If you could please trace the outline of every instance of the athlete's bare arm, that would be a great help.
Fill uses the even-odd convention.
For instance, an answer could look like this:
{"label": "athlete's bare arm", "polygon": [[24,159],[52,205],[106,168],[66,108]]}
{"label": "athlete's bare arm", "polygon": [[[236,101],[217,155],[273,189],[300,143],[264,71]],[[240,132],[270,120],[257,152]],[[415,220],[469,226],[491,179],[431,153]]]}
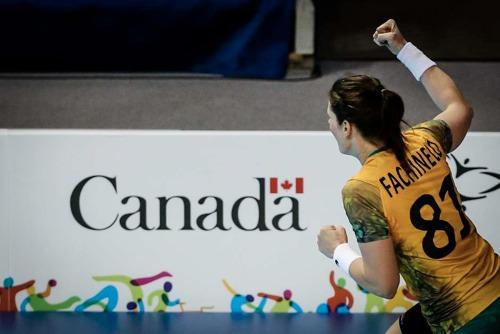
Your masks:
{"label": "athlete's bare arm", "polygon": [[[451,131],[452,137],[452,150],[459,146],[466,134],[470,126],[473,115],[473,110],[453,81],[450,76],[437,66],[433,66],[426,70],[420,79],[427,92],[441,112],[434,118],[445,121],[448,125]],[[399,30],[394,20],[390,19],[377,28],[373,36],[374,42],[380,46],[386,46],[393,54],[397,55],[407,42]]]}
{"label": "athlete's bare arm", "polygon": [[421,80],[428,93],[442,112],[435,117],[435,119],[440,119],[446,122],[451,130],[452,138],[452,144],[451,151],[458,147],[464,138],[470,126],[473,116],[473,110],[461,93],[451,78],[443,71],[435,66],[425,71]]}
{"label": "athlete's bare arm", "polygon": [[394,246],[391,237],[387,239],[358,244],[361,251],[362,257],[352,263],[349,269],[351,275],[357,283],[367,290],[381,297],[389,299],[393,298],[398,288],[400,278],[398,266],[394,250]]}
{"label": "athlete's bare arm", "polygon": [[[387,239],[358,244],[362,253],[362,257],[356,260],[350,265],[349,270],[351,276],[357,283],[370,292],[382,297],[390,299],[395,295],[399,284],[399,270],[392,240],[389,236]],[[328,257],[332,258],[334,250],[339,244],[348,242],[345,229],[341,226],[328,226],[321,229],[318,239],[318,247],[321,252]]]}

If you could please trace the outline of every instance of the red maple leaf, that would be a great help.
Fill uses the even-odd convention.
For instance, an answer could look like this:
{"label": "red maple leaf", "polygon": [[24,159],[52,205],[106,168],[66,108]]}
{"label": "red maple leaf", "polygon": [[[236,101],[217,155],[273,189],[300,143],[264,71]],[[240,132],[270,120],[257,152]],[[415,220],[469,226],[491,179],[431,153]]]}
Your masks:
{"label": "red maple leaf", "polygon": [[281,183],[281,187],[286,190],[289,190],[293,185],[293,183],[291,183],[287,180],[284,181],[286,182]]}

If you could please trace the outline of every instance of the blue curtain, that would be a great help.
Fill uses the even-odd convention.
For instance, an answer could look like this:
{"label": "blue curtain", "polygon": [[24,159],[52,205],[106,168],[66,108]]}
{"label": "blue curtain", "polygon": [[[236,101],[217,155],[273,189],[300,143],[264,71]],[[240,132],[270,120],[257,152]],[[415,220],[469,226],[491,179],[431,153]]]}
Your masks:
{"label": "blue curtain", "polygon": [[94,0],[1,0],[0,5],[0,71],[6,72],[49,71],[146,71],[191,72],[196,73],[219,74],[229,77],[241,77],[279,79],[285,75],[294,17],[294,0],[286,0]]}

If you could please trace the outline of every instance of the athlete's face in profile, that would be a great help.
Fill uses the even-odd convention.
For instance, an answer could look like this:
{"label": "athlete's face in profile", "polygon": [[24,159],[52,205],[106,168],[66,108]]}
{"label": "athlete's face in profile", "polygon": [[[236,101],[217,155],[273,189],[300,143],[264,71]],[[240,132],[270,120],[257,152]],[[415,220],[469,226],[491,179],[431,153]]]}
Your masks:
{"label": "athlete's face in profile", "polygon": [[343,133],[341,129],[341,125],[339,124],[336,116],[332,109],[330,102],[328,102],[327,110],[327,114],[329,118],[328,123],[329,121],[329,128],[336,140],[339,148],[340,153],[345,153],[344,150],[345,149],[344,144],[343,137]]}

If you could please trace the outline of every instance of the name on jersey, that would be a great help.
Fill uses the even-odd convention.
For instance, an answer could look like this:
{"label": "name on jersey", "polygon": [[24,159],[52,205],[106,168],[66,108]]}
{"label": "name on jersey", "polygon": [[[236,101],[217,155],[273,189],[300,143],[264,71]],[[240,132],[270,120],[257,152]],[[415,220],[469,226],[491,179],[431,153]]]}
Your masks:
{"label": "name on jersey", "polygon": [[444,153],[441,150],[439,145],[429,140],[427,140],[425,144],[415,151],[410,154],[407,160],[410,169],[406,172],[401,166],[397,166],[393,172],[389,172],[384,176],[379,179],[379,181],[390,197],[403,191],[409,186],[433,168],[444,157]]}

